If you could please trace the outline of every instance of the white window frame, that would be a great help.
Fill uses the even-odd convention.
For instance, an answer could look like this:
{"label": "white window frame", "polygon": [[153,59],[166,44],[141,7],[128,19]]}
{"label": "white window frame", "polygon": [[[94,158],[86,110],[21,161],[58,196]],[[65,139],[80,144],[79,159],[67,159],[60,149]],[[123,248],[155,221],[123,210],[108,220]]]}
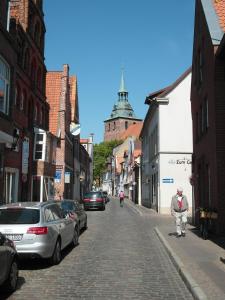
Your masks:
{"label": "white window frame", "polygon": [[[19,174],[19,170],[15,168],[11,168],[7,167],[5,169],[4,182],[5,180],[4,191],[5,199],[6,203],[13,203],[18,202],[18,186]],[[13,193],[12,198],[8,199],[6,199],[6,193],[11,193],[12,185],[12,176],[15,176],[15,180],[14,184],[15,184]],[[6,179],[7,174],[9,174],[11,175],[9,179],[10,179],[9,185],[10,191],[8,191],[6,190],[7,186],[7,177]]]}
{"label": "white window frame", "polygon": [[[46,157],[46,132],[43,130],[39,128],[34,128],[35,137],[33,153],[33,160],[37,161],[40,160],[45,161]],[[42,154],[41,158],[35,158],[36,150],[36,145],[42,145]],[[41,135],[39,134],[43,135],[43,140],[41,141],[37,141],[37,136],[38,134]]]}
{"label": "white window frame", "polygon": [[7,30],[9,33],[10,21],[10,6],[11,2],[9,1],[8,2],[7,18]]}
{"label": "white window frame", "polygon": [[0,80],[2,80],[4,84],[4,90],[3,107],[0,111],[6,114],[7,116],[9,113],[9,106],[10,82],[10,68],[6,61],[0,56]]}

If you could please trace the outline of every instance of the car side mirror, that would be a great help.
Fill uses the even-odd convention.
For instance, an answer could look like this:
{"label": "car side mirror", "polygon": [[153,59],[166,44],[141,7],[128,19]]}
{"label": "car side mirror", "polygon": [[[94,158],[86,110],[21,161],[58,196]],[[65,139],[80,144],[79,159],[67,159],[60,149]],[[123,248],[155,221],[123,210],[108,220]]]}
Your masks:
{"label": "car side mirror", "polygon": [[1,246],[5,243],[6,239],[4,235],[1,233],[0,234],[0,246]]}

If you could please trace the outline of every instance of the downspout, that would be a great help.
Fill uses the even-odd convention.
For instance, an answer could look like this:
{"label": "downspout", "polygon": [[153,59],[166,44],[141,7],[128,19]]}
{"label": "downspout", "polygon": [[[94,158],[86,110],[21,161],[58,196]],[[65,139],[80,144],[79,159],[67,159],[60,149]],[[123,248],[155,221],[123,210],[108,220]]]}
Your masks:
{"label": "downspout", "polygon": [[138,186],[139,184],[138,189],[139,192],[138,197],[138,204],[141,205],[142,205],[141,200],[142,195],[141,184],[141,158],[140,156],[139,171],[139,179]]}

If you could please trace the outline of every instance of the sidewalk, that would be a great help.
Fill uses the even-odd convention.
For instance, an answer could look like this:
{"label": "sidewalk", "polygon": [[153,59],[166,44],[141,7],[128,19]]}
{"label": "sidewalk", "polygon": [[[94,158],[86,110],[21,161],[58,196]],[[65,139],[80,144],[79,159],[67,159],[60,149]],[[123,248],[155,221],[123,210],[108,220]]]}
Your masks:
{"label": "sidewalk", "polygon": [[[174,218],[170,216],[165,216],[159,215],[152,210],[142,206],[136,205],[132,202],[126,199],[126,203],[134,210],[141,215],[145,217],[152,217],[156,218],[157,227],[155,227],[155,231],[161,241],[164,245],[172,260],[189,289],[192,293],[195,299],[210,299],[221,300],[225,299],[225,264],[219,259],[225,257],[225,252],[224,247],[219,246],[210,240],[203,240],[199,235],[198,229],[188,224],[186,232],[186,237],[177,239],[176,236]],[[224,239],[216,241],[224,245]]]}

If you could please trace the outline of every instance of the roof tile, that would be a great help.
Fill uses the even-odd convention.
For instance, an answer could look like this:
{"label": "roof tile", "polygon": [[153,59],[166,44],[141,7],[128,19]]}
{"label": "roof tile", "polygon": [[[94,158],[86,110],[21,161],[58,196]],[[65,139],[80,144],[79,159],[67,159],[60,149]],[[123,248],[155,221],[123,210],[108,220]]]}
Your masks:
{"label": "roof tile", "polygon": [[215,10],[219,18],[219,22],[221,27],[224,32],[225,32],[225,1],[223,0],[212,0],[215,8]]}

